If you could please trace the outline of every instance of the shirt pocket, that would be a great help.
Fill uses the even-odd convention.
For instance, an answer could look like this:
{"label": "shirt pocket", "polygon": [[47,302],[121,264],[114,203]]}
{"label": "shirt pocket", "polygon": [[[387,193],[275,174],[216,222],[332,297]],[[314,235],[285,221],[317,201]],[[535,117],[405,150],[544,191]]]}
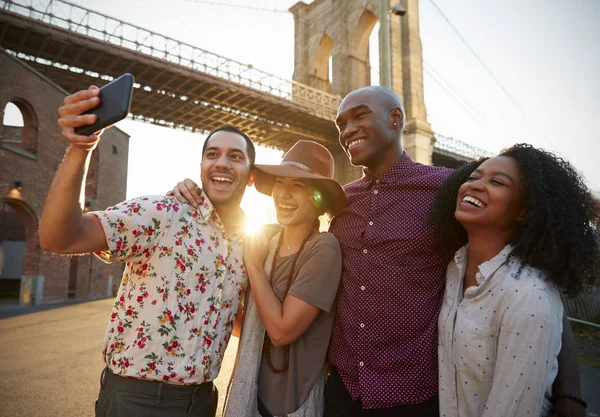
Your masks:
{"label": "shirt pocket", "polygon": [[455,327],[454,338],[453,361],[458,372],[462,373],[478,381],[483,382],[492,380],[496,361],[497,336],[497,330],[493,327],[483,325],[470,318],[459,316],[456,321]]}

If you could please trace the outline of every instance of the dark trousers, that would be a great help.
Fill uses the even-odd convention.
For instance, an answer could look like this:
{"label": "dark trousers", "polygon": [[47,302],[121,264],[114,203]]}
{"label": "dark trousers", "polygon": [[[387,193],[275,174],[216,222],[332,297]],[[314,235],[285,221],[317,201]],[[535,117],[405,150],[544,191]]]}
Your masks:
{"label": "dark trousers", "polygon": [[155,417],[214,417],[217,409],[218,393],[212,382],[189,386],[184,386],[146,380],[122,377],[113,374],[106,367],[101,376],[101,387],[95,407],[95,417],[130,417],[134,416]]}
{"label": "dark trousers", "polygon": [[333,365],[325,387],[325,408],[324,417],[439,417],[439,404],[437,395],[423,402],[416,404],[400,405],[388,408],[372,409],[363,409],[360,397],[354,401],[345,386],[342,379],[337,370]]}

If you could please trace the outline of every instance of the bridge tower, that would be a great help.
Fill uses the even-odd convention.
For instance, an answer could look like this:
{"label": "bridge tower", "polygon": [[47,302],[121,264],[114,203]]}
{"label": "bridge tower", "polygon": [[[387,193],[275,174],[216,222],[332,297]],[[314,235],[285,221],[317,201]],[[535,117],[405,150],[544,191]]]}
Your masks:
{"label": "bridge tower", "polygon": [[[369,37],[379,18],[378,0],[316,0],[309,4],[300,1],[290,8],[295,20],[295,60],[293,80],[342,96],[360,87],[370,85]],[[391,86],[402,99],[406,113],[406,121],[402,141],[403,148],[414,161],[431,165],[433,148],[435,141],[431,127],[427,120],[423,89],[422,45],[420,41],[418,0],[401,0],[407,11],[404,16],[390,15],[391,59]],[[357,177],[357,170],[352,168],[346,159],[336,156],[340,180],[349,180]],[[332,80],[329,79],[329,61],[332,57]],[[397,4],[399,0],[389,0],[390,6]]]}

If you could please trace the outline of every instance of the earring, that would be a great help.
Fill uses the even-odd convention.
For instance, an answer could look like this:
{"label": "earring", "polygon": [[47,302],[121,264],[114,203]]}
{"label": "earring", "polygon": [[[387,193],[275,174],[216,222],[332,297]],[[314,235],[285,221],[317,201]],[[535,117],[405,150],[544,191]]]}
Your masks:
{"label": "earring", "polygon": [[394,121],[393,126],[396,127],[397,125],[396,121],[395,123]]}

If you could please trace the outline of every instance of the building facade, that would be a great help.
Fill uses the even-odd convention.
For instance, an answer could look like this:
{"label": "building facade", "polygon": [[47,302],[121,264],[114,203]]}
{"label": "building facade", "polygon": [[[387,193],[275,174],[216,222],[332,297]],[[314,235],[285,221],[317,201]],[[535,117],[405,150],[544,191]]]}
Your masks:
{"label": "building facade", "polygon": [[[0,128],[0,303],[51,303],[74,299],[90,299],[112,296],[120,281],[123,266],[119,263],[108,265],[90,255],[72,257],[55,255],[39,249],[38,224],[46,196],[54,175],[64,155],[68,142],[63,138],[57,125],[57,110],[68,93],[26,64],[0,49],[0,108],[7,110],[16,108],[22,117],[22,123],[2,124]],[[126,188],[129,135],[114,127],[104,133],[98,147],[94,152],[88,174],[84,204],[86,210],[102,209],[126,199]]]}

